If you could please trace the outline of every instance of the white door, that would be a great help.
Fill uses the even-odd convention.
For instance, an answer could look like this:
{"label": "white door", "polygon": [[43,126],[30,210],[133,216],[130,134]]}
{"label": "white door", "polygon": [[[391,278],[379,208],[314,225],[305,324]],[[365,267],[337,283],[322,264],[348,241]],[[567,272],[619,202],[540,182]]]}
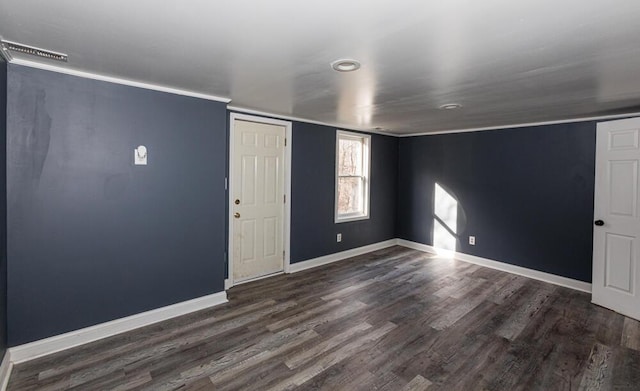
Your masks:
{"label": "white door", "polygon": [[282,271],[284,266],[283,218],[284,212],[284,156],[285,126],[253,122],[235,119],[233,129],[233,142],[232,187],[230,195],[232,202],[232,232],[233,256],[232,267],[234,282],[255,278]]}
{"label": "white door", "polygon": [[640,319],[640,219],[638,214],[640,147],[639,141],[640,125],[640,118],[598,123],[597,128],[594,229],[593,275],[592,296],[593,302],[635,319]]}

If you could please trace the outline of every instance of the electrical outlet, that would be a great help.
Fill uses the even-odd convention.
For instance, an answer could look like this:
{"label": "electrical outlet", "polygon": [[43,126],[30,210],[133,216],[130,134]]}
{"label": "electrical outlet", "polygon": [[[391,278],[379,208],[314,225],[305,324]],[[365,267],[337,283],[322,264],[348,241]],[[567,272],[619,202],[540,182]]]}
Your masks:
{"label": "electrical outlet", "polygon": [[469,244],[471,245],[475,245],[475,236],[469,236]]}
{"label": "electrical outlet", "polygon": [[336,238],[337,242],[341,242],[342,240],[342,234],[340,233],[338,233]]}

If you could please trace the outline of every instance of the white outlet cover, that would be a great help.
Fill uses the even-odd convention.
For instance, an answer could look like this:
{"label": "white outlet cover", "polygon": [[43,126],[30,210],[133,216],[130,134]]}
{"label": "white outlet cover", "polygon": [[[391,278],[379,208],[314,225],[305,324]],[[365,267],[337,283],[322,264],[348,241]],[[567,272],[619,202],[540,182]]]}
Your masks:
{"label": "white outlet cover", "polygon": [[134,149],[134,164],[137,165],[147,165],[147,161],[148,151],[146,147],[142,145],[141,145]]}
{"label": "white outlet cover", "polygon": [[475,236],[469,236],[469,244],[471,245],[475,245]]}
{"label": "white outlet cover", "polygon": [[337,236],[337,242],[341,242],[342,238],[342,234],[340,233],[338,233]]}

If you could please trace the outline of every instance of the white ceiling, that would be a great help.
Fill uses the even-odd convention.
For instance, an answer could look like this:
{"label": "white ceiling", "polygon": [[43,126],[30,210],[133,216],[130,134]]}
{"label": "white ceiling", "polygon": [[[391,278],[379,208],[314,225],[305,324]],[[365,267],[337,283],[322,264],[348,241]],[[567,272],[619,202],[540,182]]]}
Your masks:
{"label": "white ceiling", "polygon": [[[640,112],[640,0],[394,0],[334,0],[312,1],[288,0],[110,0],[1,0],[0,5],[0,35],[5,39],[69,54],[69,63],[54,63],[66,68],[229,98],[234,106],[358,129],[380,128],[399,134],[496,126],[635,112]],[[363,64],[359,72],[339,73],[331,69],[329,63],[340,58],[355,58]],[[452,102],[463,104],[463,109],[450,111],[438,110],[440,105]],[[15,59],[48,62],[28,55],[14,54]]]}

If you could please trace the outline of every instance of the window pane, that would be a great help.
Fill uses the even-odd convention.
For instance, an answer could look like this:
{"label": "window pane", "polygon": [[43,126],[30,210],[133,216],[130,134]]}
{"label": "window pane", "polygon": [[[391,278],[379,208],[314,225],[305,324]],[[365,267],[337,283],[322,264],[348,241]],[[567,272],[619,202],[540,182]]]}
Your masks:
{"label": "window pane", "polygon": [[338,162],[339,166],[338,171],[339,176],[362,176],[363,144],[362,140],[354,139],[341,139],[339,141],[339,157]]}
{"label": "window pane", "polygon": [[364,213],[363,202],[363,179],[360,177],[340,177],[338,180],[338,215],[356,213]]}

